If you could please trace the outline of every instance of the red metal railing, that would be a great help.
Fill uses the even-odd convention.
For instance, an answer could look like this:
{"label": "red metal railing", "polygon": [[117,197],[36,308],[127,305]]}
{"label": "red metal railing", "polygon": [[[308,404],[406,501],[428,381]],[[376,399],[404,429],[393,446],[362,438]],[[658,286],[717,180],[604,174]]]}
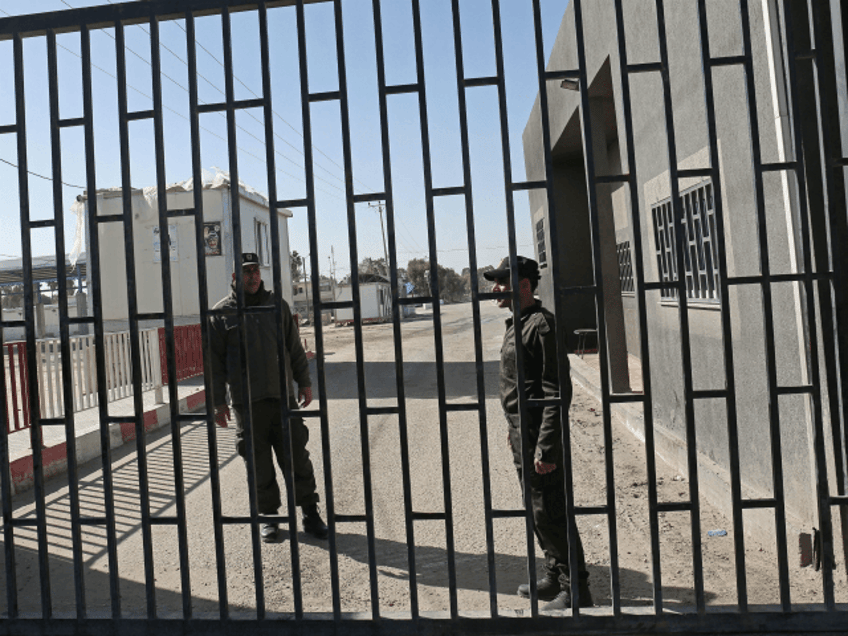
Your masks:
{"label": "red metal railing", "polygon": [[[200,324],[194,324],[174,327],[175,363],[178,382],[186,379],[202,375],[204,368]],[[162,384],[168,384],[167,360],[164,328],[159,328],[159,334],[161,367],[162,373]]]}
{"label": "red metal railing", "polygon": [[29,395],[28,366],[26,352],[26,343],[22,342],[4,343],[3,348],[6,383],[6,426],[7,434],[31,427]]}

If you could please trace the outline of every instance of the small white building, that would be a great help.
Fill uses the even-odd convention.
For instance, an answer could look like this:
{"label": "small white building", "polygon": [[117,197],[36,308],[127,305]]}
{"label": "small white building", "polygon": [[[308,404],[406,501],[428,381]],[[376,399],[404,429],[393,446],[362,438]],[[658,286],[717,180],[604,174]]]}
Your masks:
{"label": "small white building", "polygon": [[[362,320],[387,320],[391,318],[391,285],[383,276],[375,274],[364,274],[359,276],[359,289]],[[336,288],[336,301],[342,302],[352,300],[352,287],[349,283]],[[336,309],[336,323],[344,323],[354,320],[353,308],[349,309]]]}
{"label": "small white building", "polygon": [[[178,325],[199,320],[199,300],[195,216],[170,216],[167,241],[160,237],[157,188],[132,190],[133,241],[138,312],[144,314],[163,312],[162,259],[170,259],[173,314]],[[234,241],[232,229],[232,197],[230,180],[225,173],[218,171],[216,175],[203,183],[203,218],[198,220],[203,235],[207,278],[207,301],[210,308],[229,292],[234,268]],[[99,223],[100,274],[104,321],[119,321],[125,325],[128,315],[128,302],[124,224],[120,222]],[[273,286],[269,203],[266,197],[242,183],[239,188],[242,251],[258,253],[262,275],[268,289]],[[292,292],[287,219],[293,215],[288,209],[278,209],[283,297],[291,304]],[[167,206],[169,211],[194,209],[194,197],[192,180],[167,186]],[[123,214],[123,200],[121,187],[97,191],[97,213],[99,217]],[[89,202],[85,195],[76,202],[88,216]],[[87,273],[89,277],[95,273],[88,266]],[[90,254],[91,241],[85,240]],[[91,289],[90,278],[86,286]]]}

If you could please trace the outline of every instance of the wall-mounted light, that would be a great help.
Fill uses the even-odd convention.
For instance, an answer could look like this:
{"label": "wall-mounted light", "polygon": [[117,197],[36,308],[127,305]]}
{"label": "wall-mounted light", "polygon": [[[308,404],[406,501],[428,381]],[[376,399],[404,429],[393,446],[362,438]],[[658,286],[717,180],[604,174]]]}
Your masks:
{"label": "wall-mounted light", "polygon": [[561,88],[570,90],[575,91],[579,91],[579,80],[575,79],[569,79],[567,78],[562,80],[561,84]]}

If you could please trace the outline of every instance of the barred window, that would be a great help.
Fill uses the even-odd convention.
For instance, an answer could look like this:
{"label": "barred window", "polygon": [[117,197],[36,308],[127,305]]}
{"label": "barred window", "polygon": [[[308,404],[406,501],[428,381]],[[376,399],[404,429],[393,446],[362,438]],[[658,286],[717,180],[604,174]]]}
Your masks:
{"label": "barred window", "polygon": [[[712,186],[709,181],[681,193],[680,198],[683,217],[681,223],[685,237],[684,263],[687,298],[707,302],[719,302],[718,246],[714,238],[716,234],[715,215]],[[678,278],[673,206],[670,198],[655,205],[652,210],[658,268],[661,282],[676,282]],[[662,300],[678,300],[678,292],[676,287],[663,287],[661,293]]]}
{"label": "barred window", "polygon": [[544,216],[536,224],[536,235],[538,259],[539,267],[546,266],[546,246],[545,237]]}
{"label": "barred window", "polygon": [[255,218],[255,240],[256,250],[261,266],[269,266],[271,259],[269,241],[268,225]]}
{"label": "barred window", "polygon": [[621,293],[632,293],[635,291],[634,287],[632,267],[630,243],[629,241],[617,243],[616,248],[618,258]]}

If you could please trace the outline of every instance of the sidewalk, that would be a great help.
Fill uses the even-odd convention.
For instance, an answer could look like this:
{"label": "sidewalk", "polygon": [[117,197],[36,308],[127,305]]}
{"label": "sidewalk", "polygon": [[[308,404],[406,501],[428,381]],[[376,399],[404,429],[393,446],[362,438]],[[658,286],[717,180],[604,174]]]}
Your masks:
{"label": "sidewalk", "polygon": [[[33,488],[34,480],[30,429],[24,429],[8,434],[12,495]],[[77,462],[81,464],[100,457],[101,453],[100,428],[100,410],[98,406],[74,414],[75,445]],[[42,427],[42,461],[45,480],[67,472],[67,445],[65,426],[51,426]],[[162,386],[162,394],[167,403],[155,404],[155,390],[143,392],[143,422],[145,432],[170,424],[171,411],[168,401],[168,386]],[[203,409],[205,393],[202,375],[178,383],[179,413],[189,413]],[[109,424],[111,449],[135,440],[135,424],[129,419],[126,423]],[[108,416],[126,416],[130,419],[134,413],[134,397],[130,396],[108,403]]]}

